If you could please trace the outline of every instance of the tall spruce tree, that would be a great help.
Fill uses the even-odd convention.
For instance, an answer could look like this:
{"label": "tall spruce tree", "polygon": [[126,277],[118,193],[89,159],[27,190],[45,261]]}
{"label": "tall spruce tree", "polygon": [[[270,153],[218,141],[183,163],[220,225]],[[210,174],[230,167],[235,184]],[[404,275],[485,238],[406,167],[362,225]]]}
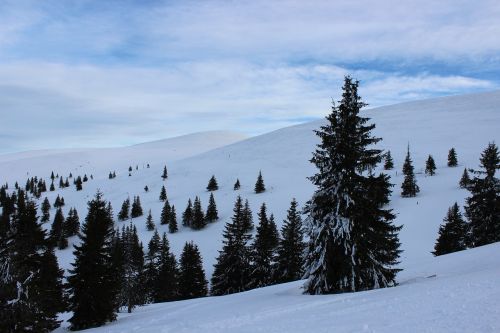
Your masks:
{"label": "tall spruce tree", "polygon": [[238,196],[234,205],[232,220],[225,225],[225,229],[223,233],[223,248],[219,253],[211,280],[211,295],[224,295],[239,292],[246,290],[249,280],[250,267],[248,243],[251,237],[244,229],[243,222],[243,205],[242,198]]}
{"label": "tall spruce tree", "polygon": [[214,222],[218,220],[218,213],[217,208],[213,194],[214,193],[211,193],[209,199],[209,204],[208,204],[205,217],[208,222]]}
{"label": "tall spruce tree", "polygon": [[256,194],[264,192],[266,190],[263,179],[261,171],[259,171],[259,173],[255,186],[254,190]]}
{"label": "tall spruce tree", "polygon": [[213,174],[209,181],[206,189],[208,190],[206,191],[215,191],[219,189],[218,184],[216,179],[214,175]]}
{"label": "tall spruce tree", "polygon": [[498,149],[495,143],[489,143],[487,147],[481,155],[480,162],[482,170],[473,171],[475,176],[470,182],[468,189],[471,193],[470,197],[466,199],[465,211],[470,227],[470,237],[469,242],[472,247],[480,246],[500,241],[500,180],[495,175],[497,170],[500,169],[500,157]]}
{"label": "tall spruce tree", "polygon": [[245,203],[243,208],[242,219],[242,223],[243,229],[246,233],[250,232],[254,229],[252,213],[248,200],[245,200]]}
{"label": "tall spruce tree", "polygon": [[151,211],[150,209],[146,220],[146,229],[149,231],[153,231],[155,229],[155,225],[152,216]]}
{"label": "tall spruce tree", "polygon": [[154,295],[155,289],[154,287],[158,278],[159,269],[160,265],[160,253],[161,239],[156,229],[154,233],[148,244],[148,249],[145,258],[145,279],[144,277],[146,287],[145,294],[147,303],[151,303],[154,302]]}
{"label": "tall spruce tree", "polygon": [[52,246],[59,246],[59,244],[64,245],[64,241],[62,239],[66,238],[65,237],[63,228],[64,226],[65,219],[61,208],[58,208],[56,211],[53,222],[51,226],[50,234],[49,238]]}
{"label": "tall spruce tree", "polygon": [[467,226],[461,214],[457,202],[453,206],[448,209],[448,213],[439,229],[439,236],[436,242],[433,253],[436,256],[442,255],[466,249],[466,238]]}
{"label": "tall spruce tree", "polygon": [[188,299],[202,297],[206,296],[208,291],[207,285],[208,285],[202,263],[201,255],[197,246],[191,242],[186,242],[180,258],[179,273],[179,297],[182,299]]}
{"label": "tall spruce tree", "polygon": [[50,212],[51,206],[49,201],[47,197],[45,197],[44,201],[43,201],[41,206],[42,216],[40,221],[43,223],[46,222],[48,222],[50,218]]}
{"label": "tall spruce tree", "polygon": [[165,225],[169,223],[170,222],[171,208],[171,207],[168,200],[165,200],[164,206],[163,206],[161,214],[160,223],[161,225]]}
{"label": "tall spruce tree", "polygon": [[193,207],[191,199],[188,199],[188,203],[186,208],[182,215],[182,222],[183,226],[187,227],[191,227],[193,220]]}
{"label": "tall spruce tree", "polygon": [[163,180],[166,180],[168,178],[168,174],[166,166],[164,166],[163,172],[161,177],[162,177]]}
{"label": "tall spruce tree", "polygon": [[267,218],[267,211],[265,203],[263,203],[258,214],[259,218],[259,224],[257,227],[257,233],[251,248],[251,265],[250,280],[248,286],[249,289],[257,288],[267,286],[273,284],[273,270],[276,260],[276,251],[279,241],[278,234],[275,223]]}
{"label": "tall spruce tree", "polygon": [[414,169],[410,155],[409,147],[408,145],[407,153],[403,167],[404,180],[401,186],[402,190],[401,195],[404,197],[415,197],[420,190],[416,182],[416,179],[414,173]]}
{"label": "tall spruce tree", "polygon": [[430,176],[436,175],[435,174],[436,166],[433,158],[432,155],[429,155],[427,160],[426,162],[425,173]]}
{"label": "tall spruce tree", "polygon": [[131,209],[131,218],[135,218],[143,215],[143,212],[139,196],[135,196],[133,201]]}
{"label": "tall spruce tree", "polygon": [[97,192],[94,198],[88,202],[88,212],[80,236],[80,245],[75,245],[75,260],[68,279],[70,290],[70,310],[74,313],[69,320],[72,330],[77,330],[100,326],[109,321],[115,320],[116,316],[115,311],[117,307],[117,296],[118,292],[115,273],[112,264],[112,243],[114,231],[113,226],[113,218],[101,193]]}
{"label": "tall spruce tree", "polygon": [[167,199],[167,195],[166,190],[164,185],[162,185],[162,186],[159,198],[160,201],[166,201]]}
{"label": "tall spruce tree", "polygon": [[175,300],[178,299],[178,270],[176,258],[170,251],[169,243],[165,232],[163,233],[162,240],[160,244],[159,258],[158,275],[153,287],[153,302],[155,303]]}
{"label": "tall spruce tree", "polygon": [[198,196],[196,196],[194,201],[193,208],[193,216],[191,226],[194,230],[198,230],[203,229],[206,225],[207,222],[201,205],[201,202]]}
{"label": "tall spruce tree", "polygon": [[118,220],[123,221],[129,219],[130,201],[130,200],[128,197],[122,204],[121,209],[118,215]]}
{"label": "tall spruce tree", "polygon": [[303,275],[303,269],[305,248],[305,244],[303,238],[303,228],[300,213],[297,209],[297,201],[293,199],[288,210],[286,220],[283,221],[283,225],[281,231],[281,238],[278,247],[278,262],[275,274],[275,280],[280,283],[289,282],[301,279]]}
{"label": "tall spruce tree", "polygon": [[464,167],[464,171],[460,180],[459,183],[460,188],[467,188],[470,183],[470,179],[469,174],[466,167],[465,169]]}
{"label": "tall spruce tree", "polygon": [[390,153],[389,149],[385,155],[384,164],[384,169],[387,170],[392,170],[394,168],[394,164],[393,159],[391,155],[391,151]]}
{"label": "tall spruce tree", "polygon": [[456,167],[458,164],[457,157],[456,153],[455,148],[451,148],[449,151],[448,156],[448,166],[451,167]]}
{"label": "tall spruce tree", "polygon": [[79,217],[76,209],[75,208],[71,208],[64,224],[64,229],[65,234],[67,237],[71,237],[77,235],[79,231],[80,227]]}
{"label": "tall spruce tree", "polygon": [[310,178],[317,189],[306,207],[309,240],[307,257],[305,263],[305,292],[312,294],[337,293],[394,286],[399,254],[398,228],[391,223],[395,217],[391,211],[383,208],[389,201],[390,189],[389,177],[384,174],[374,175],[373,171],[382,158],[382,152],[373,146],[382,139],[371,136],[371,131],[375,128],[375,124],[368,124],[369,119],[358,116],[361,108],[366,105],[358,94],[358,82],[346,76],[344,82],[342,99],[337,106],[333,105],[331,114],[326,117],[328,122],[315,133],[322,139],[311,160],[319,170],[317,174]]}
{"label": "tall spruce tree", "polygon": [[178,231],[177,217],[174,204],[173,206],[172,204],[171,209],[170,217],[169,222],[169,231],[170,233],[174,233]]}

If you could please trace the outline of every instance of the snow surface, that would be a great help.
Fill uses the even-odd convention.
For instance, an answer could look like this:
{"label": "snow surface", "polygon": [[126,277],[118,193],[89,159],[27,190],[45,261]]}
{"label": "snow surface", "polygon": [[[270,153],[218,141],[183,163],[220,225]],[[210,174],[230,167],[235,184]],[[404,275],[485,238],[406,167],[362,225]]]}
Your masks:
{"label": "snow surface", "polygon": [[[452,265],[461,266],[460,258],[464,257],[463,270],[436,270],[449,259],[434,259],[431,254],[439,226],[448,209],[456,200],[461,206],[469,193],[457,186],[464,167],[478,167],[480,154],[490,141],[500,142],[500,91],[486,93],[440,98],[372,109],[363,112],[377,124],[375,134],[384,138],[379,147],[391,150],[396,168],[389,173],[395,186],[390,206],[398,216],[395,223],[404,225],[400,235],[403,251],[400,267],[405,270],[398,276],[401,287],[358,294],[322,297],[300,296],[299,283],[278,286],[234,296],[149,306],[137,310],[131,317],[124,315],[119,322],[103,328],[103,332],[116,326],[122,328],[111,332],[139,332],[201,331],[201,320],[193,321],[195,317],[205,318],[205,331],[231,331],[232,325],[241,332],[270,331],[261,322],[271,325],[276,330],[305,331],[305,325],[312,323],[321,331],[392,331],[391,316],[404,316],[409,323],[407,329],[414,331],[412,324],[430,328],[420,331],[458,331],[448,326],[440,327],[439,317],[450,316],[449,323],[467,321],[461,312],[453,310],[458,304],[435,303],[440,310],[435,314],[422,302],[417,302],[418,297],[438,301],[446,296],[444,286],[435,281],[446,281],[462,291],[451,289],[459,303],[463,295],[482,297],[475,322],[487,325],[477,330],[467,326],[460,327],[464,331],[494,331],[499,329],[486,319],[500,319],[496,311],[496,318],[488,315],[488,304],[499,306],[493,300],[498,293],[498,272],[477,266],[485,273],[476,272],[475,260],[465,261],[471,254],[460,254]],[[93,174],[95,179],[83,184],[83,191],[76,192],[74,187],[46,193],[52,203],[58,194],[65,197],[64,213],[75,205],[82,221],[86,213],[86,203],[99,188],[117,212],[126,196],[140,195],[145,215],[132,221],[138,226],[139,236],[146,246],[153,233],[145,229],[146,211],[151,210],[159,231],[167,231],[167,227],[158,225],[162,204],[158,199],[161,187],[165,183],[170,203],[175,205],[179,220],[189,198],[200,196],[203,206],[207,206],[209,194],[205,189],[212,174],[216,176],[220,189],[214,193],[221,220],[198,232],[181,227],[177,234],[167,234],[173,251],[178,257],[185,242],[191,240],[200,246],[208,280],[213,272],[213,265],[221,245],[223,226],[231,216],[234,202],[238,193],[249,200],[254,213],[254,223],[260,205],[265,201],[269,212],[274,213],[279,228],[293,197],[302,205],[311,197],[314,188],[306,178],[316,173],[315,167],[309,161],[318,139],[313,133],[324,121],[315,121],[243,140],[234,133],[217,132],[205,133],[125,148],[40,152],[0,155],[0,183],[8,181],[11,187],[16,179],[23,186],[28,175],[44,176],[49,186],[50,171],[66,175],[71,171],[74,175]],[[421,191],[416,198],[401,198],[399,194],[402,180],[401,170],[408,143]],[[78,240],[75,236],[69,240],[70,248],[57,252],[61,267],[68,269],[73,259],[71,244]],[[437,174],[430,178],[423,173],[428,154],[432,154],[437,164]],[[452,147],[457,151],[459,166],[452,169],[446,166],[448,150]],[[260,169],[268,191],[254,195],[253,188]],[[488,256],[498,264],[498,246],[470,252],[489,251]],[[491,299],[479,292],[484,285],[491,287]],[[164,183],[160,177],[166,163],[170,178]],[[179,318],[155,318],[154,314],[179,314]],[[147,321],[153,328],[155,319],[163,330],[147,330]],[[242,190],[232,191],[237,177],[241,180]],[[424,279],[437,272],[450,278]],[[116,169],[117,177],[109,181],[108,172]],[[304,318],[295,316],[309,309],[310,317]],[[134,166],[132,177],[128,176],[128,165]],[[275,297],[282,294],[291,296],[294,300]],[[222,322],[225,310],[229,312],[227,321]],[[329,111],[329,106],[325,104],[325,116]],[[128,321],[131,327],[120,326]],[[145,184],[151,190],[144,193]],[[272,313],[267,316],[261,308]],[[343,319],[343,313],[352,315]],[[414,290],[406,294],[402,290]]]}

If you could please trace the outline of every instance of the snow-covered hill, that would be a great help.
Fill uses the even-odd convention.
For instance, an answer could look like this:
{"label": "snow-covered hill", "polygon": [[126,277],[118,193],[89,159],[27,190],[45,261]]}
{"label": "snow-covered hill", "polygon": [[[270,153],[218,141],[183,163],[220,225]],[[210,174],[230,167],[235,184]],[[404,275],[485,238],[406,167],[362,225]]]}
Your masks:
{"label": "snow-covered hill", "polygon": [[[201,326],[187,318],[190,311],[202,312],[206,308],[225,310],[231,306],[234,315],[222,323],[224,316],[204,312],[200,317],[207,319],[205,331],[230,331],[233,324],[242,331],[259,331],[250,323],[264,320],[267,315],[278,332],[288,326],[279,326],[281,322],[290,321],[290,327],[301,328],[295,314],[305,311],[311,315],[304,320],[323,323],[319,329],[337,331],[336,324],[348,331],[392,331],[392,324],[386,321],[392,312],[401,316],[404,311],[415,311],[414,321],[418,322],[427,312],[422,303],[408,301],[422,296],[431,301],[434,296],[442,298],[441,283],[424,277],[435,273],[455,275],[455,271],[435,271],[449,259],[434,259],[431,254],[439,226],[448,208],[456,201],[461,205],[468,193],[457,186],[464,167],[477,167],[480,154],[489,141],[500,142],[500,91],[487,93],[441,98],[372,109],[365,112],[377,125],[375,133],[383,138],[380,147],[390,149],[395,162],[395,169],[389,173],[395,186],[391,206],[397,215],[396,224],[404,224],[400,236],[403,250],[401,266],[405,270],[397,279],[403,284],[398,288],[351,295],[321,297],[299,296],[298,282],[220,299],[209,298],[201,300],[151,306],[137,311],[150,319],[150,327],[155,328],[155,314],[178,313],[182,321],[168,326],[165,317],[158,316],[158,324],[165,325],[164,331],[201,331]],[[14,154],[0,156],[0,183],[18,181],[23,185],[27,176],[43,176],[47,181],[51,171],[66,175],[71,171],[74,175],[93,174],[94,179],[84,184],[84,191],[76,192],[74,186],[46,194],[52,203],[58,194],[64,196],[66,203],[65,212],[75,205],[82,219],[86,212],[86,203],[100,188],[117,213],[124,199],[139,194],[145,213],[150,209],[160,232],[166,231],[166,226],[158,226],[162,204],[158,199],[161,186],[166,185],[170,203],[175,205],[179,217],[189,199],[199,195],[205,208],[209,194],[205,189],[211,174],[216,176],[220,189],[214,193],[221,220],[200,231],[194,231],[181,227],[178,233],[168,235],[173,252],[178,256],[186,241],[194,240],[202,252],[207,278],[211,276],[215,259],[221,246],[221,235],[224,224],[230,218],[236,196],[241,195],[249,200],[255,214],[263,201],[267,203],[269,212],[274,213],[279,227],[293,196],[302,204],[311,197],[314,188],[306,178],[316,171],[308,161],[318,141],[313,132],[323,121],[317,121],[275,131],[267,134],[239,141],[241,136],[219,132],[176,139],[125,148]],[[445,289],[451,292],[464,288],[463,296],[471,294],[483,285],[491,286],[491,292],[498,294],[498,286],[487,283],[499,270],[491,270],[483,276],[475,272],[474,260],[463,259],[464,269],[448,280],[456,283],[456,289]],[[421,193],[415,198],[403,198],[399,196],[402,177],[399,172],[409,143]],[[145,323],[123,317],[114,327],[123,327],[113,332],[143,331]],[[432,153],[437,165],[437,174],[432,177],[424,176],[423,171],[427,155]],[[153,233],[145,229],[145,216],[132,221],[138,226],[141,239],[146,245]],[[57,253],[62,268],[69,268],[73,259],[71,247]],[[260,169],[268,191],[258,195],[253,193],[253,187]],[[459,168],[446,167],[447,153],[454,146],[458,154]],[[444,307],[440,313],[460,316],[457,305]],[[493,246],[470,253],[485,252],[494,260],[498,246]],[[164,183],[160,177],[165,163],[169,171],[169,179]],[[353,315],[352,326],[342,319],[342,313]],[[240,191],[232,191],[237,177],[243,186]],[[109,170],[117,170],[117,179],[108,180]],[[460,254],[453,265],[460,266],[461,258],[468,258],[469,254]],[[436,317],[429,317],[434,323],[435,331],[441,331]],[[478,282],[466,282],[464,276],[476,277]],[[290,294],[285,302],[275,294]],[[239,305],[256,298],[256,305]],[[135,168],[129,178],[127,169],[131,164]],[[375,308],[384,308],[379,316],[373,313]],[[323,311],[322,315],[315,318],[312,312]],[[486,296],[482,303],[495,301]],[[404,283],[415,278],[418,283]],[[325,116],[329,111],[329,106],[325,104]],[[127,323],[131,325],[130,329],[123,329]],[[463,331],[475,331],[464,326]],[[151,191],[143,191],[146,184]],[[261,307],[272,314],[266,315]],[[70,245],[78,239],[71,238]],[[262,325],[262,331],[269,331]],[[403,304],[400,308],[397,299]]]}

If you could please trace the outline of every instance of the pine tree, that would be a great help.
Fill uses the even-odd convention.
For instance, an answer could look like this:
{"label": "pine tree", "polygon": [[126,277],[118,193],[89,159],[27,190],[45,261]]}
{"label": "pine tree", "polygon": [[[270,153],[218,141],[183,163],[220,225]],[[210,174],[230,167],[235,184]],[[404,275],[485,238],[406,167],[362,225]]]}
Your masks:
{"label": "pine tree", "polygon": [[251,232],[254,228],[252,214],[248,200],[245,200],[245,202],[242,215],[242,224],[244,232],[248,233]]}
{"label": "pine tree", "polygon": [[166,191],[165,186],[162,186],[159,198],[160,201],[166,201],[167,199],[167,195]]}
{"label": "pine tree", "polygon": [[465,211],[470,227],[470,231],[469,242],[472,247],[480,246],[500,241],[500,180],[495,177],[496,170],[500,169],[500,157],[498,149],[495,143],[490,143],[483,152],[480,159],[480,163],[483,170],[473,171],[476,176],[471,180],[467,189],[471,192],[471,196],[466,199]]}
{"label": "pine tree", "polygon": [[63,225],[65,221],[65,219],[61,208],[58,208],[55,214],[53,222],[51,226],[50,234],[49,239],[50,237],[50,243],[54,246],[58,246],[61,239],[65,238],[65,236],[63,230]]}
{"label": "pine tree", "polygon": [[82,184],[83,184],[82,180],[80,176],[78,176],[75,181],[76,190],[79,191],[83,190],[82,189]]}
{"label": "pine tree", "polygon": [[68,278],[70,289],[70,308],[74,315],[69,320],[72,330],[77,330],[100,326],[109,321],[113,321],[116,317],[115,313],[118,289],[116,287],[116,279],[112,264],[112,242],[114,233],[112,216],[100,192],[96,192],[95,198],[88,202],[88,213],[80,235],[81,245],[75,245],[75,262]]}
{"label": "pine tree", "polygon": [[178,231],[177,219],[176,214],[175,207],[173,204],[171,207],[171,210],[169,222],[169,231],[170,233],[174,233]]}
{"label": "pine tree", "polygon": [[392,157],[390,152],[389,149],[385,155],[384,168],[386,170],[392,170],[394,167],[394,165]]}
{"label": "pine tree", "polygon": [[64,184],[64,187],[69,187],[70,186],[69,181],[69,180],[67,177]]}
{"label": "pine tree", "polygon": [[49,221],[50,217],[50,212],[51,206],[49,201],[47,197],[46,196],[44,200],[42,203],[41,208],[42,214],[41,221],[42,223],[47,222]]}
{"label": "pine tree", "polygon": [[52,180],[50,187],[50,189],[49,189],[51,192],[55,191],[55,186],[53,181]]}
{"label": "pine tree", "polygon": [[261,171],[259,171],[259,174],[255,185],[255,189],[254,190],[256,194],[261,193],[265,191],[266,190],[265,187]]}
{"label": "pine tree", "polygon": [[239,179],[237,179],[235,183],[233,188],[235,191],[240,189],[241,187]]}
{"label": "pine tree", "polygon": [[186,208],[182,216],[182,222],[183,226],[190,227],[191,227],[193,219],[193,208],[191,199],[188,199],[188,203]]}
{"label": "pine tree", "polygon": [[215,191],[219,189],[218,184],[216,179],[214,175],[213,174],[209,181],[206,189],[208,190],[206,191]]}
{"label": "pine tree", "polygon": [[448,209],[448,213],[439,229],[439,236],[436,242],[433,253],[436,256],[442,255],[466,249],[466,241],[465,241],[467,226],[461,214],[457,202],[453,206]]}
{"label": "pine tree", "polygon": [[127,220],[129,217],[130,204],[130,200],[128,197],[122,204],[121,209],[118,215],[118,220],[123,221]]}
{"label": "pine tree", "polygon": [[303,240],[303,229],[300,214],[297,210],[298,203],[294,198],[287,213],[287,219],[283,221],[283,225],[281,231],[281,237],[278,248],[278,262],[275,274],[275,280],[280,283],[289,282],[301,279],[303,275],[303,271],[305,244]]}
{"label": "pine tree", "polygon": [[149,211],[146,222],[146,227],[148,231],[153,231],[155,229],[155,225],[151,214],[151,210],[149,210]]}
{"label": "pine tree", "polygon": [[429,155],[427,160],[426,163],[425,173],[430,176],[436,175],[435,174],[436,167],[435,162],[432,156],[430,155]]}
{"label": "pine tree", "polygon": [[108,177],[109,179],[113,179],[113,176],[111,171],[110,170]]}
{"label": "pine tree", "polygon": [[160,223],[162,225],[168,224],[170,222],[171,208],[168,200],[166,200],[162,209]]}
{"label": "pine tree", "polygon": [[155,289],[154,287],[158,278],[160,263],[160,252],[161,240],[157,230],[156,229],[154,233],[148,244],[148,250],[146,254],[145,261],[145,275],[144,279],[146,287],[145,293],[146,297],[146,301],[150,303],[154,301],[154,295]]}
{"label": "pine tree", "polygon": [[181,299],[188,299],[207,296],[207,285],[208,283],[206,279],[202,263],[202,258],[197,246],[191,242],[186,242],[180,258],[179,277],[179,295]]}
{"label": "pine tree", "polygon": [[452,148],[449,150],[448,157],[448,166],[451,167],[456,167],[458,164],[456,152],[454,148]]}
{"label": "pine tree", "polygon": [[146,185],[144,188],[145,193],[146,192],[149,192],[149,187]]}
{"label": "pine tree", "polygon": [[80,227],[79,217],[76,209],[75,208],[71,208],[64,224],[64,232],[67,237],[71,237],[77,235],[79,231]]}
{"label": "pine tree", "polygon": [[163,180],[166,180],[168,177],[167,169],[165,165],[163,171],[161,178],[162,177]]}
{"label": "pine tree", "polygon": [[358,94],[358,82],[346,77],[344,83],[342,99],[337,106],[333,105],[331,114],[327,116],[327,124],[321,127],[316,133],[321,140],[311,160],[319,170],[317,174],[310,178],[317,188],[311,200],[307,203],[305,211],[308,215],[306,220],[309,239],[307,256],[305,262],[306,292],[310,294],[337,293],[387,287],[395,284],[395,276],[399,270],[395,268],[399,254],[398,227],[393,226],[392,221],[395,217],[390,211],[382,208],[389,202],[390,188],[389,177],[384,174],[374,175],[373,171],[382,158],[382,151],[374,148],[375,144],[382,139],[371,136],[371,131],[375,128],[375,124],[368,124],[369,119],[359,116],[360,109],[366,105]]}
{"label": "pine tree", "polygon": [[227,223],[223,235],[223,248],[219,253],[211,280],[211,295],[224,295],[244,291],[248,285],[250,269],[248,243],[251,236],[244,231],[243,222],[243,205],[241,197],[238,196],[234,207],[232,221]]}
{"label": "pine tree", "polygon": [[82,180],[83,182],[87,182],[88,180],[88,178],[86,174],[84,174],[84,176]]}
{"label": "pine tree", "polygon": [[55,200],[53,205],[55,209],[56,208],[62,207],[61,204],[61,199],[59,195],[58,194]]}
{"label": "pine tree", "polygon": [[166,234],[164,232],[160,246],[158,276],[153,287],[153,302],[155,303],[176,300],[178,297],[178,271],[177,262],[174,255],[170,251],[169,243]]}
{"label": "pine tree", "polygon": [[194,230],[198,230],[203,229],[206,225],[205,215],[204,214],[199,197],[196,197],[194,201],[193,208],[193,214],[191,226]]}
{"label": "pine tree", "polygon": [[132,166],[129,166],[128,170],[130,174],[131,171],[132,173],[133,168],[132,170]]}
{"label": "pine tree", "polygon": [[414,174],[414,170],[411,159],[410,155],[409,146],[407,152],[407,153],[403,167],[404,180],[401,186],[402,190],[401,195],[404,197],[415,197],[420,190],[416,182],[416,179]]}
{"label": "pine tree", "polygon": [[459,184],[460,188],[467,188],[470,183],[470,178],[468,173],[467,168],[464,168],[464,171],[460,180]]}
{"label": "pine tree", "polygon": [[276,259],[276,250],[279,240],[274,219],[268,219],[266,209],[265,203],[263,203],[258,214],[259,218],[259,224],[257,227],[257,233],[251,248],[251,255],[252,261],[251,265],[250,280],[248,287],[250,289],[268,286],[273,283],[273,269]]}
{"label": "pine tree", "polygon": [[207,209],[205,219],[206,217],[206,221],[210,222],[214,222],[218,220],[218,213],[213,193],[211,193],[209,199],[209,203]]}
{"label": "pine tree", "polygon": [[135,196],[133,201],[131,211],[131,218],[135,218],[143,215],[143,212],[139,196]]}
{"label": "pine tree", "polygon": [[51,173],[50,179],[53,181],[54,181],[55,177],[53,170]]}

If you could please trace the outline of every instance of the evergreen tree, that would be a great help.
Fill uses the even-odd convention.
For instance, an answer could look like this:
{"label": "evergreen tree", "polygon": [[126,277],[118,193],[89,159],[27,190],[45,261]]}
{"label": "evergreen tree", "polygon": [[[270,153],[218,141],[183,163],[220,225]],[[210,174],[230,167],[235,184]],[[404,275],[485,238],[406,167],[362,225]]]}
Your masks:
{"label": "evergreen tree", "polygon": [[387,287],[395,284],[395,276],[399,270],[395,268],[400,251],[397,233],[400,229],[391,223],[395,217],[390,210],[382,209],[389,202],[390,188],[389,177],[384,174],[374,175],[373,171],[382,158],[382,151],[374,148],[375,144],[382,139],[371,136],[371,131],[375,128],[375,124],[368,124],[369,119],[359,116],[360,109],[366,105],[358,94],[358,82],[346,77],[344,83],[342,99],[337,106],[333,105],[331,114],[327,116],[327,124],[321,127],[316,133],[321,140],[311,160],[319,170],[317,174],[310,178],[317,189],[306,207],[309,240],[308,251],[305,262],[306,292],[310,294],[337,293]]}
{"label": "evergreen tree", "polygon": [[166,200],[162,209],[161,216],[160,224],[163,225],[167,224],[170,222],[171,208],[168,200]]}
{"label": "evergreen tree", "polygon": [[179,295],[181,299],[188,299],[206,296],[208,291],[207,286],[208,283],[206,279],[202,263],[202,258],[197,246],[193,242],[186,243],[180,258],[179,277]]}
{"label": "evergreen tree", "polygon": [[55,177],[53,170],[51,173],[50,179],[53,181],[54,181]]}
{"label": "evergreen tree", "polygon": [[135,196],[133,201],[131,211],[131,218],[135,218],[143,215],[143,212],[139,196]]}
{"label": "evergreen tree", "polygon": [[248,233],[252,231],[254,228],[252,214],[248,200],[245,200],[245,203],[243,209],[242,224],[244,232]]}
{"label": "evergreen tree", "polygon": [[404,180],[401,186],[402,190],[401,195],[404,197],[415,197],[420,190],[416,182],[416,179],[414,174],[414,170],[411,159],[410,155],[409,146],[407,152],[407,153],[403,167]]}
{"label": "evergreen tree", "polygon": [[161,178],[162,177],[163,180],[166,180],[168,177],[167,169],[165,165],[163,171]]}
{"label": "evergreen tree", "polygon": [[149,211],[146,222],[146,227],[148,231],[153,231],[155,229],[155,225],[151,214],[151,210],[149,210]]}
{"label": "evergreen tree", "polygon": [[167,199],[167,195],[166,191],[165,186],[162,185],[162,186],[159,198],[160,201],[166,201]]}
{"label": "evergreen tree", "polygon": [[261,171],[259,171],[259,173],[255,186],[255,193],[261,193],[265,191],[266,190],[265,187]]}
{"label": "evergreen tree", "polygon": [[146,288],[145,293],[147,302],[154,302],[154,293],[155,289],[154,287],[158,278],[160,263],[160,253],[161,239],[156,229],[148,245],[148,250],[146,254],[145,261],[145,279],[144,277]]}
{"label": "evergreen tree", "polygon": [[42,223],[47,222],[49,221],[50,217],[50,212],[51,206],[49,201],[47,197],[46,196],[44,200],[42,203],[41,208],[42,214],[41,221]]}
{"label": "evergreen tree", "polygon": [[209,203],[207,208],[206,215],[205,217],[208,222],[216,222],[214,221],[218,220],[218,213],[213,193],[211,193],[209,199]]}
{"label": "evergreen tree", "polygon": [[241,187],[239,179],[237,179],[234,185],[233,190],[235,190],[235,191],[240,189]]}
{"label": "evergreen tree", "polygon": [[257,288],[267,286],[273,283],[273,269],[275,265],[276,257],[276,250],[279,241],[277,229],[273,219],[268,219],[266,209],[265,203],[263,203],[258,214],[259,218],[259,224],[257,227],[257,233],[251,248],[251,260],[252,258],[250,277],[250,281],[248,285],[249,289]]}
{"label": "evergreen tree", "polygon": [[65,238],[63,227],[65,220],[63,213],[61,208],[58,208],[55,214],[53,222],[51,227],[50,234],[49,239],[50,237],[50,243],[54,246],[59,246],[59,244],[64,245],[64,241],[61,240]]}
{"label": "evergreen tree", "polygon": [[206,191],[215,191],[219,189],[218,184],[216,179],[214,175],[213,174],[209,181],[206,189],[208,190]]}
{"label": "evergreen tree", "polygon": [[59,195],[58,194],[55,200],[53,205],[55,209],[56,208],[62,207],[61,204],[61,199]]}
{"label": "evergreen tree", "polygon": [[448,166],[451,167],[456,167],[458,164],[456,152],[454,148],[452,148],[449,150],[448,157]]}
{"label": "evergreen tree", "polygon": [[132,166],[129,166],[128,170],[130,174],[131,171],[132,173],[133,168],[132,170]]}
{"label": "evergreen tree", "polygon": [[110,170],[108,177],[109,179],[113,179],[113,176]]}
{"label": "evergreen tree", "polygon": [[83,183],[81,178],[82,177],[78,176],[75,181],[76,190],[79,191],[81,191],[83,187],[82,186]]}
{"label": "evergreen tree", "polygon": [[182,222],[183,226],[190,227],[191,227],[193,219],[193,208],[191,199],[189,199],[188,202],[187,206],[182,216]]}
{"label": "evergreen tree", "polygon": [[460,188],[467,188],[470,182],[470,178],[468,173],[467,168],[464,168],[464,171],[460,180],[459,184]]}
{"label": "evergreen tree", "polygon": [[250,267],[248,242],[251,236],[245,232],[243,224],[243,203],[241,197],[238,196],[234,207],[232,221],[227,223],[223,235],[223,248],[219,253],[211,280],[211,295],[224,295],[239,292],[246,290],[249,280]]}
{"label": "evergreen tree", "polygon": [[50,190],[51,192],[55,191],[55,186],[53,181],[52,181],[50,186]]}
{"label": "evergreen tree", "polygon": [[206,225],[205,215],[204,214],[199,197],[196,197],[194,201],[193,208],[193,214],[191,226],[194,230],[198,230],[203,229]]}
{"label": "evergreen tree", "polygon": [[88,180],[88,178],[86,174],[84,174],[84,176],[82,180],[83,182],[87,182]]}
{"label": "evergreen tree", "polygon": [[466,244],[465,240],[467,228],[466,224],[461,214],[457,202],[453,206],[448,209],[447,216],[443,219],[444,224],[439,227],[439,236],[435,245],[433,253],[436,256],[442,255],[466,249]]}
{"label": "evergreen tree", "polygon": [[170,251],[169,243],[166,234],[164,232],[160,246],[158,276],[153,287],[153,302],[155,303],[176,300],[178,297],[178,271],[177,262],[174,255]]}
{"label": "evergreen tree", "polygon": [[303,232],[300,214],[297,210],[297,202],[294,198],[287,213],[287,218],[283,223],[281,231],[281,237],[278,248],[278,262],[275,274],[275,280],[280,283],[289,282],[301,279],[303,275],[303,271],[305,244],[303,240]]}
{"label": "evergreen tree", "polygon": [[123,221],[127,220],[129,218],[130,202],[129,198],[127,198],[122,204],[121,209],[118,215],[118,220]]}
{"label": "evergreen tree", "polygon": [[176,214],[175,207],[173,204],[171,207],[171,210],[169,222],[169,231],[170,233],[174,233],[178,231],[177,219]]}
{"label": "evergreen tree", "polygon": [[72,330],[77,330],[100,326],[109,321],[113,321],[116,317],[115,313],[118,292],[115,274],[112,264],[112,242],[114,233],[112,216],[99,191],[96,195],[88,204],[88,212],[80,236],[80,245],[75,245],[75,262],[68,278],[70,289],[70,308],[74,315],[69,320]]}
{"label": "evergreen tree", "polygon": [[147,192],[149,191],[149,187],[147,185],[144,187],[144,191]]}
{"label": "evergreen tree", "polygon": [[67,177],[64,184],[64,187],[69,187],[70,186],[69,181],[69,180]]}
{"label": "evergreen tree", "polygon": [[470,227],[470,238],[469,242],[472,247],[480,246],[500,241],[500,180],[495,176],[496,170],[500,169],[500,157],[498,149],[495,143],[490,143],[481,155],[480,162],[482,170],[477,171],[473,171],[476,176],[471,180],[468,189],[471,193],[470,197],[466,199],[465,211]]}
{"label": "evergreen tree", "polygon": [[386,170],[392,170],[394,167],[394,165],[392,157],[390,152],[389,149],[385,155],[384,168]]}
{"label": "evergreen tree", "polygon": [[435,162],[432,156],[430,155],[429,155],[427,160],[426,163],[425,173],[430,176],[436,175],[435,174],[436,167]]}
{"label": "evergreen tree", "polygon": [[64,224],[64,232],[67,237],[71,237],[77,235],[79,231],[80,227],[79,217],[76,209],[72,207],[69,211],[68,215]]}

